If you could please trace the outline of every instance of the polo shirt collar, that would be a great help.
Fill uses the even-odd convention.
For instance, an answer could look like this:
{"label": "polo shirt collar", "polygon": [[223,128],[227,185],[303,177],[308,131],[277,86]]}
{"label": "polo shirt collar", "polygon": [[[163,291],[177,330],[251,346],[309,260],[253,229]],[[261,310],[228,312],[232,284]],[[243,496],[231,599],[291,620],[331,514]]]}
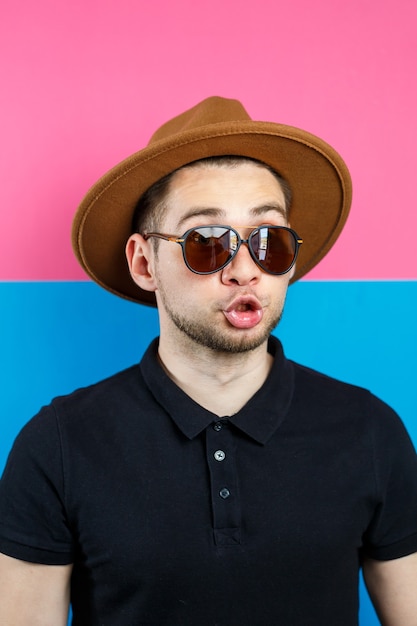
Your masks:
{"label": "polo shirt collar", "polygon": [[[292,363],[285,358],[281,344],[277,338],[270,336],[268,350],[274,357],[274,362],[268,377],[263,385],[241,410],[228,419],[234,426],[259,443],[264,444],[269,440],[285,418],[290,406],[294,388],[294,379]],[[192,439],[198,435],[211,424],[219,420],[218,416],[199,405],[177,386],[169,377],[163,368],[158,357],[158,338],[150,344],[140,364],[140,369],[146,384],[155,399],[171,417],[177,426],[187,438]]]}

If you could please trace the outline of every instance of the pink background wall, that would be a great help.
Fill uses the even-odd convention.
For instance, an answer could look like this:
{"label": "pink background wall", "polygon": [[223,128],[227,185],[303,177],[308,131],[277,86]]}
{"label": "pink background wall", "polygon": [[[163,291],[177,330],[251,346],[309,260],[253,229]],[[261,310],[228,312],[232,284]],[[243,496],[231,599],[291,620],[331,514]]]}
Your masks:
{"label": "pink background wall", "polygon": [[24,0],[19,3],[3,0],[0,23],[1,91],[0,280],[76,280],[85,278],[72,256],[69,235],[73,211],[90,185],[117,161],[144,146],[156,126],[210,94],[241,98],[252,117],[300,126],[323,137],[339,150],[349,165],[354,181],[354,200],[351,218],[337,246],[308,278],[321,279],[417,279],[417,257],[413,238],[417,228],[415,200],[417,117],[417,86],[415,64],[417,56],[417,3],[413,0],[316,0],[257,0],[164,1],[126,0]]}

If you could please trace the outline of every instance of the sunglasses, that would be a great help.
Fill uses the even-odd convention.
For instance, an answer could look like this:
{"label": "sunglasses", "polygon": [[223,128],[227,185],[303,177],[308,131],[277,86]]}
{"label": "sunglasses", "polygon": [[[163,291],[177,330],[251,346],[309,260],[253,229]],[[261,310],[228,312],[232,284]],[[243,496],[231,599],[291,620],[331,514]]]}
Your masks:
{"label": "sunglasses", "polygon": [[181,245],[185,263],[192,272],[203,275],[214,273],[221,270],[229,264],[236,255],[243,242],[248,246],[252,259],[261,269],[270,274],[279,275],[287,273],[295,263],[302,240],[295,231],[288,227],[267,225],[253,228],[247,239],[242,239],[238,232],[232,227],[220,225],[210,225],[188,229],[182,237],[153,232],[144,233],[144,239],[155,237]]}

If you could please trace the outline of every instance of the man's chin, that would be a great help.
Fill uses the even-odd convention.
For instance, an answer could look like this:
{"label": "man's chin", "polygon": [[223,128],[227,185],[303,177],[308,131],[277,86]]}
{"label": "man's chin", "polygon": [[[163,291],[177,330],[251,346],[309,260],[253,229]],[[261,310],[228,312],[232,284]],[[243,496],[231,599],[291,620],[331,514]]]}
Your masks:
{"label": "man's chin", "polygon": [[214,325],[200,320],[188,319],[167,309],[168,314],[171,320],[178,330],[186,336],[193,343],[217,353],[230,354],[239,354],[255,350],[265,343],[268,339],[271,333],[280,321],[281,315],[269,319],[269,322],[265,315],[260,323],[250,328],[237,328],[228,323],[224,317],[222,322]]}
{"label": "man's chin", "polygon": [[276,324],[267,327],[246,329],[229,329],[225,330],[200,328],[201,329],[187,327],[181,329],[189,338],[199,345],[217,353],[230,354],[241,354],[255,350],[266,342]]}

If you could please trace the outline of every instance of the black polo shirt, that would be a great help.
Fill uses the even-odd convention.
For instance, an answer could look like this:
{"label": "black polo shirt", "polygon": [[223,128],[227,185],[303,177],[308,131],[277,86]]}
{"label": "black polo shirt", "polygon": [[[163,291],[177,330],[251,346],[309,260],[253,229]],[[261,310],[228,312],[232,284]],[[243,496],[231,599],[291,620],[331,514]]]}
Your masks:
{"label": "black polo shirt", "polygon": [[363,555],[389,560],[417,551],[417,469],[415,453],[401,422],[392,410],[365,390],[341,383],[286,360],[278,340],[271,338],[270,349],[276,360],[264,387],[235,415],[221,419],[196,404],[170,380],[157,360],[157,342],[152,343],[140,364],[96,385],[55,400],[25,427],[16,441],[0,485],[0,551],[20,559],[49,564],[74,564],[72,584],[73,624],[80,626],[269,626],[274,625],[293,626],[354,626],[358,615],[358,572]]}

